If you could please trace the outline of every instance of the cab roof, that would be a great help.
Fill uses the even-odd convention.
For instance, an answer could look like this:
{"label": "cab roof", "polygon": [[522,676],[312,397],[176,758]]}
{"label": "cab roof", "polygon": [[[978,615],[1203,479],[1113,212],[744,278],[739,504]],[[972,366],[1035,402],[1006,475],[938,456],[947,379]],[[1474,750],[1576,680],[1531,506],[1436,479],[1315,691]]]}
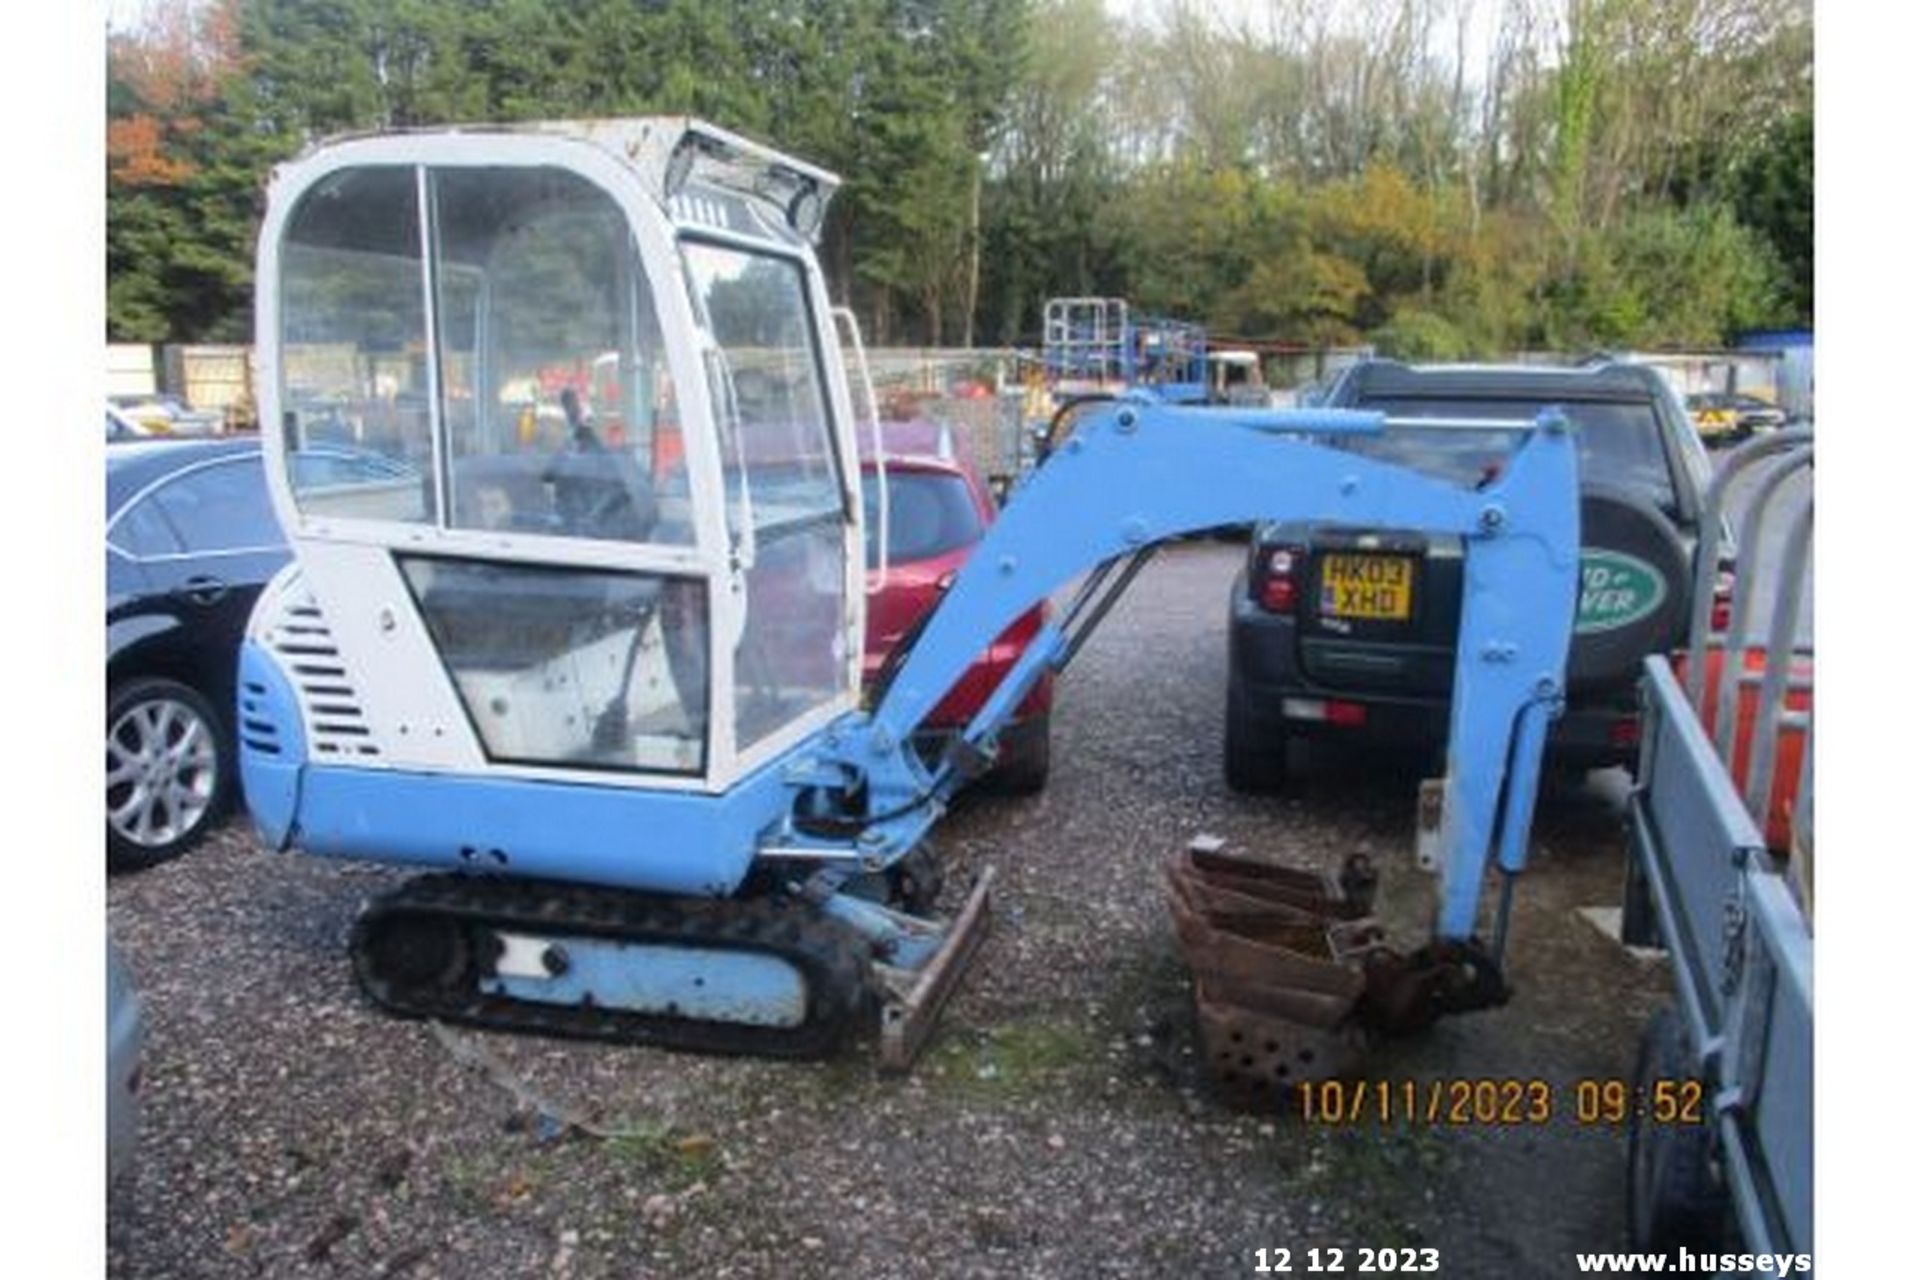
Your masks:
{"label": "cab roof", "polygon": [[[420,139],[501,135],[562,137],[588,143],[638,173],[646,190],[664,207],[673,206],[684,188],[722,191],[746,200],[762,202],[784,211],[799,193],[810,190],[818,199],[818,220],[802,234],[816,236],[827,206],[842,181],[836,174],[716,125],[690,116],[636,116],[609,118],[461,124],[354,132],[327,137],[307,149],[301,159],[330,148],[369,139],[400,137]],[[676,165],[676,156],[690,151],[690,164]]]}

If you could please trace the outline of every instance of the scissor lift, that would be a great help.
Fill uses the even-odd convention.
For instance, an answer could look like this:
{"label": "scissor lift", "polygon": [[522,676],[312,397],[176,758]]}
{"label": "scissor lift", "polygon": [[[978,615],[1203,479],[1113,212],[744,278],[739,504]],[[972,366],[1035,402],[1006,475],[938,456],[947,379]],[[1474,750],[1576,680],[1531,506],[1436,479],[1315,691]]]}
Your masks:
{"label": "scissor lift", "polygon": [[1048,300],[1044,307],[1041,367],[1052,389],[1055,408],[1084,398],[1138,392],[1167,403],[1200,404],[1208,399],[1207,339],[1204,327],[1195,322],[1138,314],[1124,299],[1105,297],[1061,297]]}

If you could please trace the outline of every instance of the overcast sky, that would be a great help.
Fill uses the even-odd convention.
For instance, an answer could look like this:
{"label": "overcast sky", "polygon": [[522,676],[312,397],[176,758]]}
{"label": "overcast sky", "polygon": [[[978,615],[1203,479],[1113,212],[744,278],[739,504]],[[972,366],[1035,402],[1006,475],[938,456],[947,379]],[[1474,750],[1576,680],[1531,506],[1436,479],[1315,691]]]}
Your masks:
{"label": "overcast sky", "polygon": [[106,0],[107,25],[114,30],[124,30],[136,25],[140,15],[144,8],[144,0]]}
{"label": "overcast sky", "polygon": [[[1280,0],[1187,0],[1211,15],[1218,25],[1235,29],[1249,29],[1258,34],[1268,34],[1279,10],[1284,8]],[[1469,13],[1466,56],[1469,79],[1481,74],[1492,44],[1501,0],[1459,0]],[[1168,7],[1168,0],[1102,0],[1108,14],[1151,23]],[[1455,57],[1456,30],[1451,16],[1436,22],[1431,53],[1450,61]]]}

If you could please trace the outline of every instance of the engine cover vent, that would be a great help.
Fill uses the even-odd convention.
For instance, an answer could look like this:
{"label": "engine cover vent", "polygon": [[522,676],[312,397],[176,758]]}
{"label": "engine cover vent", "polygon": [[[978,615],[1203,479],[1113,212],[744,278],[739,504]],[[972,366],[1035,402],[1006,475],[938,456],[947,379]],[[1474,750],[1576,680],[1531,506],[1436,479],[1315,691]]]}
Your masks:
{"label": "engine cover vent", "polygon": [[380,753],[332,633],[318,605],[300,583],[294,581],[278,594],[276,611],[265,631],[266,644],[281,658],[297,690],[314,755],[341,758],[379,757]]}

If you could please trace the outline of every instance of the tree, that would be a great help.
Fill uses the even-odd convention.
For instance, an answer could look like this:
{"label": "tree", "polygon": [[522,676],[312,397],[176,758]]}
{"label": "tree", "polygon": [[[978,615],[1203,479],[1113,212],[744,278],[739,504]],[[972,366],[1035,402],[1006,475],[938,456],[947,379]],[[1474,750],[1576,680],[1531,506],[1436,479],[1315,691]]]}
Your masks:
{"label": "tree", "polygon": [[985,332],[1004,342],[1037,341],[1045,298],[1093,294],[1110,287],[1117,275],[1116,254],[1101,223],[1101,210],[1113,197],[1115,168],[1106,121],[1108,76],[1122,46],[1100,0],[1040,0],[1018,33],[1014,77],[991,158],[983,202]]}
{"label": "tree", "polygon": [[1775,125],[1756,149],[1739,163],[1733,174],[1733,206],[1740,220],[1765,238],[1784,268],[1788,282],[1788,305],[1795,321],[1811,325],[1813,308],[1813,123],[1811,111],[1804,111]]}
{"label": "tree", "polygon": [[241,336],[246,323],[258,170],[243,126],[227,108],[221,86],[239,63],[231,5],[222,2],[197,11],[187,0],[171,0],[150,10],[147,25],[133,37],[115,37],[108,45],[107,209],[108,327],[110,338],[135,341]]}
{"label": "tree", "polygon": [[1807,0],[1500,0],[1486,68],[1465,65],[1474,0],[1272,0],[1265,20],[1226,25],[1198,0],[1164,0],[1157,22],[1115,18],[1102,0],[203,0],[167,0],[147,27],[109,44],[109,331],[116,337],[186,339],[244,334],[260,191],[272,165],[331,132],[449,122],[688,112],[763,139],[844,175],[821,238],[830,288],[853,303],[875,341],[945,341],[969,327],[992,340],[1036,342],[1043,300],[1056,295],[1114,294],[1248,338],[1381,342],[1399,349],[1492,354],[1530,344],[1714,341],[1762,316],[1807,318],[1811,307],[1811,28]]}

